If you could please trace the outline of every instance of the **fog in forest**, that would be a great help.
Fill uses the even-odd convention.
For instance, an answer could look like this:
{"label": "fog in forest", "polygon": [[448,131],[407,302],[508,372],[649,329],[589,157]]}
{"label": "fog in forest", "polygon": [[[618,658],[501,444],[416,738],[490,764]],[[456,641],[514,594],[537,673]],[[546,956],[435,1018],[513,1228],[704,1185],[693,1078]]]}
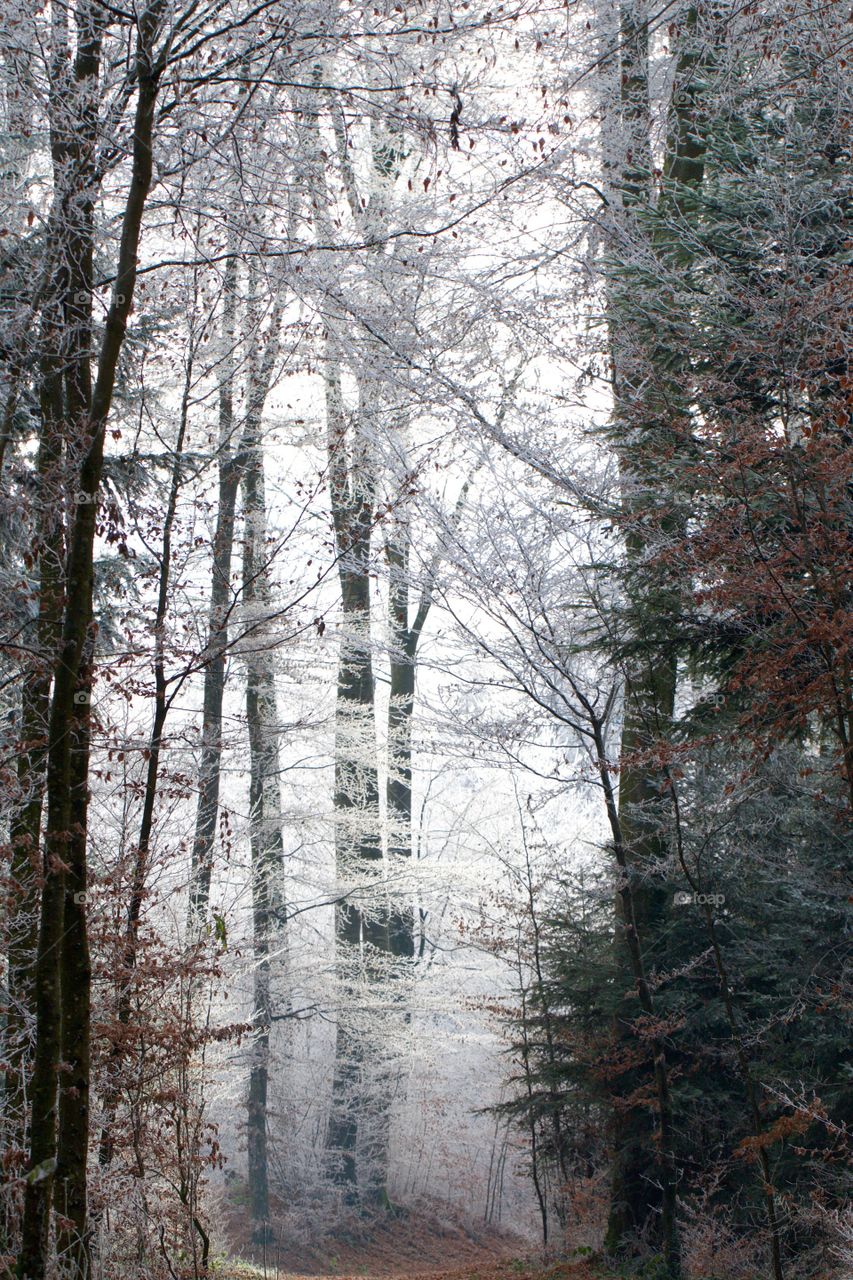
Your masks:
{"label": "fog in forest", "polygon": [[146,0],[128,7],[95,0],[0,3],[0,1280],[277,1280],[297,1276],[503,1280],[847,1280],[853,1273],[852,1157],[853,455],[850,13],[838,1],[574,0],[552,3]]}

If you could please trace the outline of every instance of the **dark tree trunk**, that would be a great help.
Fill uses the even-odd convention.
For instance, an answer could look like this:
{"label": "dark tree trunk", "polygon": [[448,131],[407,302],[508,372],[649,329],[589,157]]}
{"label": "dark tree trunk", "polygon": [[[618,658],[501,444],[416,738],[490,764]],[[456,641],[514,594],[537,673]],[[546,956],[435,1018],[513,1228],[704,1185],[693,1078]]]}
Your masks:
{"label": "dark tree trunk", "polygon": [[411,960],[415,955],[414,906],[401,904],[393,885],[402,860],[410,860],[412,855],[412,721],[414,710],[417,646],[431,602],[427,591],[422,597],[417,615],[411,627],[409,621],[409,559],[408,530],[404,530],[402,538],[388,545],[389,578],[390,686],[387,728],[387,769],[386,796],[388,831],[388,855],[392,886],[389,916],[389,949],[394,959]]}
{"label": "dark tree trunk", "polygon": [[[136,59],[137,91],[130,189],[124,210],[114,292],[105,322],[94,386],[88,395],[88,344],[75,347],[66,393],[69,410],[79,407],[80,417],[69,416],[69,443],[80,457],[78,493],[88,498],[77,503],[70,535],[61,636],[49,720],[44,851],[44,874],[36,976],[36,1026],[30,1154],[18,1272],[29,1280],[42,1280],[48,1267],[50,1207],[54,1189],[70,1215],[62,1234],[64,1271],[77,1278],[87,1276],[86,1174],[88,1155],[89,1012],[91,978],[85,901],[86,881],[87,782],[93,639],[93,565],[97,500],[103,463],[104,437],[114,389],[117,366],[133,298],[142,217],[152,177],[152,145],[154,114],[160,68],[154,66],[152,51],[162,8],[158,0],[139,16]],[[86,148],[87,129],[97,120],[98,19],[87,8],[81,16],[75,79],[86,86],[79,144],[84,150],[83,173],[93,156]],[[86,206],[92,187],[84,186],[87,196],[67,218],[70,248],[67,260],[74,271],[82,271],[90,289],[66,304],[66,321],[76,342],[91,312],[91,240],[78,239],[80,224],[91,225]],[[57,1084],[59,1088],[59,1148],[57,1138]],[[57,1080],[61,1052],[63,1069]]]}
{"label": "dark tree trunk", "polygon": [[[340,361],[330,342],[326,382],[329,480],[341,590],[342,628],[337,681],[334,794],[336,867],[341,879],[381,873],[382,865],[375,731],[374,681],[370,640],[370,561],[374,495],[365,443],[359,436],[357,426],[347,433],[342,397]],[[327,1140],[329,1170],[350,1204],[359,1201],[357,1146],[375,1147],[376,1139],[367,1132],[368,1111],[365,1083],[371,1066],[366,1060],[366,1036],[348,1021],[358,1000],[358,984],[370,987],[377,976],[382,954],[388,950],[388,922],[384,911],[372,904],[367,910],[348,898],[334,908],[340,972],[336,1052]]]}
{"label": "dark tree trunk", "polygon": [[[637,880],[632,874],[630,856],[616,796],[613,789],[602,723],[587,701],[585,707],[592,726],[597,768],[604,795],[613,848],[621,879],[617,897],[617,909],[637,1010],[635,1018],[641,1013],[647,1022],[645,1035],[652,1064],[652,1085],[656,1102],[659,1133],[657,1142],[649,1135],[655,1150],[652,1168],[661,1188],[658,1210],[661,1218],[659,1237],[667,1270],[671,1276],[679,1276],[681,1265],[676,1210],[677,1167],[675,1160],[673,1112],[665,1047],[657,1026],[656,1008],[647,976],[635,903]],[[619,1146],[613,1181],[614,1190],[634,1191],[634,1182],[626,1178],[620,1189],[619,1178],[627,1166],[632,1178],[640,1161],[647,1167],[649,1157],[635,1146],[634,1133],[624,1136]],[[612,1240],[614,1214],[624,1224],[624,1230],[631,1233],[647,1225],[628,1218],[624,1206],[613,1197],[606,1241],[607,1248],[621,1248],[625,1235]],[[648,1198],[642,1201],[643,1212],[648,1212]],[[628,1200],[629,1209],[637,1202]]]}
{"label": "dark tree trunk", "polygon": [[[667,865],[670,855],[665,833],[669,805],[663,773],[650,762],[656,745],[667,736],[674,712],[678,655],[672,638],[681,603],[678,587],[643,567],[652,543],[646,529],[661,509],[659,461],[678,448],[685,411],[678,372],[679,353],[641,331],[632,316],[631,299],[618,297],[631,286],[615,284],[609,298],[614,379],[614,414],[623,480],[629,596],[636,633],[626,671],[618,805],[626,882],[617,898],[617,938],[626,994],[616,1016],[617,1052],[629,1062],[643,1008],[633,949],[640,948],[643,965],[655,965],[654,946],[662,938],[669,904]],[[673,1134],[666,1135],[660,1092],[663,1059],[651,1044],[651,1062],[623,1071],[616,1093],[624,1100],[655,1078],[660,1144],[652,1111],[635,1105],[619,1105],[614,1120],[615,1150],[607,1246],[618,1253],[644,1234],[660,1246],[673,1276],[680,1271]],[[642,0],[622,6],[620,97],[623,154],[618,166],[624,234],[644,236],[635,214],[647,215],[652,206],[647,12]],[[660,256],[662,270],[685,270],[689,263],[682,254],[674,260],[665,230],[667,216],[686,217],[685,192],[702,184],[704,147],[698,122],[693,10],[682,26],[670,114],[670,134],[657,209],[658,227],[648,246]],[[678,516],[664,514],[651,538],[673,532]]]}
{"label": "dark tree trunk", "polygon": [[[375,755],[374,682],[369,644],[369,528],[359,528],[348,555],[349,567],[341,569],[343,624],[337,688],[335,781],[335,848],[339,874],[350,879],[361,867],[382,874],[382,852],[379,825],[379,794]],[[347,1201],[355,1204],[360,1198],[356,1154],[359,1139],[374,1147],[378,1139],[368,1131],[379,1122],[367,1094],[371,1062],[366,1058],[367,1038],[362,1029],[350,1026],[351,1011],[359,1002],[359,982],[369,989],[381,970],[381,954],[388,951],[388,923],[384,910],[376,903],[366,909],[349,899],[336,905],[336,936],[341,952],[341,977],[332,1106],[327,1136],[333,1176],[344,1188]]]}
{"label": "dark tree trunk", "polygon": [[[363,882],[379,882],[383,864],[377,759],[374,686],[370,633],[370,564],[375,482],[366,428],[372,415],[358,369],[359,407],[350,424],[344,406],[341,377],[343,360],[335,334],[331,333],[327,343],[325,376],[328,474],[342,601],[342,629],[337,681],[334,804],[336,869],[341,880],[357,874]],[[386,973],[391,929],[387,907],[367,890],[368,906],[346,899],[335,907],[335,925],[339,980],[338,1017],[331,1106],[326,1138],[329,1174],[343,1189],[347,1203],[384,1203],[388,1122],[385,1073],[365,1025],[356,1027],[351,1020],[359,1005]],[[381,201],[363,198],[347,150],[346,132],[339,104],[331,100],[331,120],[344,189],[358,233],[380,241],[378,224],[385,219]],[[305,104],[306,140],[322,193],[317,221],[329,243],[335,239],[320,131],[320,113],[316,96]],[[373,140],[373,175],[380,185],[394,180],[402,157],[394,142]],[[359,1158],[365,1168],[364,1186],[359,1190]],[[408,924],[403,920],[398,945],[404,945]]]}
{"label": "dark tree trunk", "polygon": [[234,347],[236,328],[237,285],[237,260],[232,237],[228,242],[232,252],[226,267],[223,295],[223,371],[219,397],[218,486],[217,515],[212,552],[212,574],[206,647],[203,655],[204,669],[201,751],[195,833],[192,852],[188,923],[189,941],[195,941],[206,923],[208,915],[213,855],[219,806],[222,745],[222,712],[226,678],[226,663],[229,640],[229,621],[233,604],[231,577],[236,504],[241,472],[241,450],[234,443]]}
{"label": "dark tree trunk", "polygon": [[105,1123],[101,1133],[99,1162],[103,1168],[110,1164],[113,1154],[113,1127],[121,1085],[119,1077],[124,1045],[124,1030],[130,1023],[133,1004],[133,985],[138,962],[139,929],[145,896],[158,787],[159,768],[163,737],[169,706],[164,648],[172,558],[172,536],[180,489],[193,369],[193,349],[191,345],[185,376],[167,505],[164,517],[158,581],[158,593],[154,624],[154,711],[150,733],[139,833],[133,863],[121,968],[118,975],[118,995],[116,1011],[117,1033],[110,1050],[110,1069],[104,1102]]}
{"label": "dark tree trunk", "polygon": [[[63,390],[56,350],[57,327],[47,318],[42,335],[44,347],[40,391],[41,431],[37,467],[38,532],[35,541],[39,572],[39,610],[36,639],[36,660],[26,674],[21,697],[20,752],[17,774],[19,801],[10,825],[11,875],[10,933],[8,954],[9,996],[6,1035],[8,1065],[5,1093],[7,1151],[12,1161],[8,1172],[18,1169],[25,1156],[28,1135],[27,1104],[31,1068],[30,1023],[35,1010],[41,880],[39,854],[45,777],[51,677],[60,621],[64,532],[57,495],[62,492],[59,475],[62,453]],[[6,1200],[3,1229],[6,1249],[12,1253],[18,1246],[19,1210]]]}
{"label": "dark tree trunk", "polygon": [[[389,646],[390,688],[387,729],[387,768],[386,801],[388,829],[388,851],[392,883],[403,859],[411,859],[413,850],[412,809],[412,729],[415,699],[418,646],[432,606],[441,553],[440,549],[435,552],[422,583],[413,617],[410,622],[411,571],[410,566],[411,533],[407,516],[404,511],[398,517],[397,527],[386,548],[389,570]],[[389,920],[389,945],[392,956],[402,960],[413,959],[415,954],[414,907],[399,905],[399,899],[391,906]],[[469,489],[467,480],[463,485],[452,516],[451,528],[458,526]]]}
{"label": "dark tree trunk", "polygon": [[[88,1276],[87,1169],[89,1130],[91,967],[86,911],[87,875],[86,857],[89,750],[90,736],[88,716],[78,716],[70,724],[71,823],[66,848],[64,924],[60,953],[60,982],[62,1013],[59,1079],[59,1103],[54,1204],[60,1224],[57,1230],[57,1253],[63,1259],[62,1272],[75,1280]],[[81,685],[91,688],[91,656],[80,671]]]}
{"label": "dark tree trunk", "polygon": [[[253,1028],[247,1108],[247,1149],[250,1208],[254,1240],[260,1244],[270,1236],[270,1221],[267,1105],[270,1069],[270,1033],[274,1010],[273,979],[284,943],[285,902],[283,892],[284,854],[279,773],[278,719],[273,642],[270,632],[270,553],[268,549],[263,447],[259,424],[276,360],[281,311],[275,306],[261,368],[252,370],[248,399],[243,474],[244,545],[243,564],[244,656],[247,670],[246,707],[250,752],[249,804],[252,877],[253,953]],[[254,298],[250,298],[250,341],[258,341]]]}

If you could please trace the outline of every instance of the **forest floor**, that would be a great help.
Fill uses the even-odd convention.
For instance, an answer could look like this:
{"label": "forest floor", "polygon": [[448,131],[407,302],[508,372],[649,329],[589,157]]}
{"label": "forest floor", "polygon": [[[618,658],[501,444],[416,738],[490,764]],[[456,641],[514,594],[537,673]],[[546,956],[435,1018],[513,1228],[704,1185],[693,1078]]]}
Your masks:
{"label": "forest floor", "polygon": [[601,1274],[587,1261],[547,1264],[535,1258],[529,1242],[494,1227],[478,1228],[452,1223],[430,1214],[406,1212],[366,1228],[360,1223],[320,1238],[314,1234],[310,1243],[293,1239],[274,1241],[265,1250],[246,1244],[239,1215],[229,1215],[228,1231],[233,1251],[245,1261],[224,1264],[220,1273],[222,1280],[287,1280],[290,1276],[310,1280],[507,1280],[598,1280]]}
{"label": "forest floor", "polygon": [[411,1271],[407,1270],[372,1272],[362,1267],[350,1272],[340,1270],[309,1276],[268,1267],[266,1271],[256,1263],[245,1263],[227,1267],[221,1274],[224,1280],[289,1280],[366,1280],[605,1280],[606,1273],[589,1260],[569,1261],[552,1264],[544,1264],[531,1259],[515,1258],[510,1260],[490,1260],[447,1269]]}

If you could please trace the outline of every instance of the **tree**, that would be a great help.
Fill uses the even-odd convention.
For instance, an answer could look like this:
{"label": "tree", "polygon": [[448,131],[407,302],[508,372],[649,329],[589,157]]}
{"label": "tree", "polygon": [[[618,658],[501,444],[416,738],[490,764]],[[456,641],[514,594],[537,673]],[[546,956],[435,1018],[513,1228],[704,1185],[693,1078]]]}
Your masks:
{"label": "tree", "polygon": [[[245,434],[246,459],[242,477],[244,518],[243,585],[244,633],[242,643],[247,668],[246,711],[251,761],[249,795],[251,842],[254,970],[253,1016],[254,1040],[251,1052],[247,1127],[249,1188],[255,1239],[264,1240],[269,1232],[269,1179],[267,1149],[267,1100],[269,1080],[270,1028],[273,1016],[272,976],[284,944],[283,926],[285,921],[283,822],[280,793],[278,736],[279,730],[273,650],[274,638],[268,635],[271,610],[263,448],[259,423],[277,361],[282,308],[274,304],[262,360],[250,359]],[[250,279],[248,309],[250,318],[257,319],[257,278]],[[254,342],[260,327],[255,323],[250,328]]]}
{"label": "tree", "polygon": [[[137,30],[133,171],[125,205],[112,301],[106,320],[96,374],[92,377],[88,354],[92,296],[93,112],[101,56],[102,18],[86,7],[77,14],[77,54],[59,118],[54,117],[54,158],[60,185],[55,233],[58,244],[57,283],[66,336],[70,339],[65,374],[67,404],[66,447],[78,461],[79,497],[70,530],[60,645],[55,667],[48,736],[43,890],[36,971],[37,1034],[33,1071],[30,1155],[18,1273],[36,1279],[46,1272],[50,1199],[55,1181],[58,1206],[66,1223],[59,1241],[73,1271],[87,1274],[86,1169],[88,1126],[90,969],[85,911],[87,783],[91,670],[92,570],[97,495],[103,463],[104,438],[120,353],[133,296],[143,212],[151,180],[154,110],[165,59],[155,50],[162,10],[156,3],[143,12]],[[60,1060],[64,1064],[56,1119],[57,1076]],[[51,91],[58,96],[63,90],[54,79]],[[65,33],[56,33],[61,47]]]}
{"label": "tree", "polygon": [[[301,1211],[324,1225],[406,1206],[458,1162],[459,1198],[539,1216],[549,1247],[595,1246],[626,1265],[694,1275],[831,1273],[850,1131],[847,935],[853,760],[849,311],[850,92],[843,7],[618,4],[372,13],[151,2],[137,14],[78,0],[69,8],[0,12],[0,611],[0,1030],[4,1073],[2,1247],[23,1276],[204,1276],[213,1255],[212,1214],[247,1226],[261,1261]],[[209,1172],[237,1156],[237,1169],[211,1194]],[[503,1085],[494,1030],[508,1032]]]}

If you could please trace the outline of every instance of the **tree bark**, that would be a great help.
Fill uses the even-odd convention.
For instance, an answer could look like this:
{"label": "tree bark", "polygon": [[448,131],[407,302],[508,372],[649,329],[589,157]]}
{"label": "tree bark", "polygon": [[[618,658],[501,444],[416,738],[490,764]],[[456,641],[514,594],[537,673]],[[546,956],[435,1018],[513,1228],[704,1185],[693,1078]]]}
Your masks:
{"label": "tree bark", "polygon": [[[661,1187],[661,1239],[665,1266],[671,1276],[680,1274],[680,1254],[677,1224],[675,1218],[677,1169],[674,1151],[674,1121],[665,1046],[657,1025],[656,1009],[645,966],[635,904],[636,879],[631,875],[630,852],[626,840],[606,749],[604,724],[607,717],[598,715],[590,702],[575,684],[574,691],[584,709],[590,726],[596,766],[605,801],[605,807],[616,862],[620,872],[617,907],[619,919],[623,922],[622,940],[627,954],[634,993],[641,1012],[647,1023],[646,1031],[653,1063],[653,1084],[658,1112],[659,1140],[656,1165]],[[607,1248],[613,1248],[609,1235],[612,1225],[608,1223]]]}
{"label": "tree bark", "polygon": [[[396,870],[412,857],[412,722],[414,710],[417,647],[431,603],[431,595],[426,589],[421,597],[416,616],[411,625],[409,621],[409,543],[408,528],[404,528],[397,537],[388,542],[387,553],[389,572],[390,689],[387,724],[387,765],[386,798],[388,830],[388,857],[393,885]],[[392,905],[389,914],[389,947],[393,957],[406,960],[415,957],[414,908]],[[392,887],[391,898],[397,897]]]}
{"label": "tree bark", "polygon": [[[39,607],[35,641],[36,657],[25,676],[21,697],[20,738],[21,747],[17,775],[19,801],[10,823],[11,875],[10,933],[8,954],[9,1004],[5,1036],[8,1064],[5,1092],[6,1149],[13,1159],[12,1170],[25,1158],[28,1134],[27,1102],[32,1061],[29,1025],[35,1010],[35,971],[38,949],[41,879],[39,852],[45,780],[51,675],[60,626],[64,529],[57,500],[62,449],[63,388],[56,344],[58,334],[49,309],[42,333],[43,350],[40,385],[41,430],[37,466],[37,523],[38,593]],[[7,1251],[14,1252],[18,1243],[19,1213],[7,1199],[3,1229]]]}
{"label": "tree bark", "polygon": [[[382,864],[375,734],[374,681],[370,643],[370,563],[374,494],[366,445],[356,424],[348,433],[342,395],[340,357],[330,341],[327,349],[326,394],[329,483],[341,590],[342,628],[337,681],[334,796],[336,865],[339,877],[346,880],[358,872],[366,877],[381,871]],[[348,898],[336,905],[336,937],[340,950],[340,992],[331,1111],[327,1133],[330,1172],[350,1204],[359,1200],[356,1151],[361,1120],[366,1116],[364,1080],[366,1070],[364,1034],[346,1021],[359,999],[358,985],[373,986],[382,952],[388,952],[388,922],[382,909],[367,909]]]}
{"label": "tree bark", "polygon": [[[612,288],[609,303],[617,448],[622,468],[630,597],[637,643],[643,615],[656,617],[650,640],[635,646],[626,666],[618,807],[632,915],[626,917],[624,893],[618,894],[616,915],[623,970],[637,977],[633,945],[650,947],[660,937],[668,905],[665,777],[650,761],[656,744],[666,737],[674,712],[677,675],[677,650],[660,619],[679,616],[679,590],[645,571],[644,558],[652,545],[644,522],[660,520],[659,534],[674,529],[678,516],[661,512],[659,465],[671,449],[678,449],[685,396],[677,381],[678,353],[667,349],[665,338],[653,346],[630,319],[631,299],[624,314]],[[649,1153],[655,1139],[649,1113],[635,1106],[619,1112],[614,1128],[617,1136],[607,1234],[607,1248],[617,1253],[651,1225],[673,1276],[680,1271],[674,1151],[661,1150],[660,1202],[656,1200]],[[643,0],[622,6],[620,28],[621,69],[620,106],[623,153],[618,167],[624,235],[643,234],[634,216],[652,209],[648,44],[648,16]],[[690,10],[680,35],[670,114],[670,133],[656,214],[660,228],[668,216],[685,217],[684,195],[702,184],[704,147],[697,121],[695,10]],[[617,1042],[627,1054],[636,1035],[636,993],[632,993],[617,1011]],[[659,229],[647,247],[658,255],[664,270],[686,270],[690,259],[683,251],[675,255]],[[626,1073],[622,1083],[629,1094],[642,1084],[642,1069]],[[661,1145],[667,1145],[661,1113]],[[654,1061],[655,1079],[662,1068]]]}
{"label": "tree bark", "polygon": [[156,609],[154,623],[154,712],[150,731],[139,833],[133,863],[121,968],[118,977],[118,997],[116,1010],[117,1032],[110,1050],[112,1078],[108,1078],[104,1104],[105,1122],[101,1133],[99,1162],[102,1167],[110,1165],[113,1154],[113,1126],[119,1099],[120,1083],[118,1075],[124,1050],[124,1033],[131,1020],[134,979],[138,963],[139,929],[146,888],[151,842],[158,791],[159,766],[164,730],[169,708],[164,648],[172,561],[172,537],[180,489],[184,446],[188,424],[189,401],[194,363],[194,348],[191,342],[186,368],[177,433],[173,454],[172,474],[163,525]]}
{"label": "tree bark", "polygon": [[[70,538],[61,638],[49,719],[43,887],[36,976],[36,1026],[30,1154],[18,1272],[25,1280],[43,1280],[48,1266],[49,1213],[55,1183],[59,1202],[68,1216],[60,1234],[64,1271],[75,1277],[87,1276],[86,1173],[88,1152],[89,1014],[91,976],[85,903],[86,883],[87,782],[93,639],[93,568],[97,497],[102,472],[105,429],[111,405],[118,362],[134,292],[142,218],[151,181],[154,113],[161,67],[154,64],[153,48],[163,4],[156,0],[139,17],[136,64],[137,91],[130,190],[124,207],[116,280],[99,353],[97,376],[87,403],[88,343],[81,351],[68,383],[67,405],[79,404],[81,417],[70,420],[74,447],[81,452],[78,492],[89,500],[77,502]],[[88,88],[87,112],[96,114],[99,39],[96,20],[88,9],[84,13],[75,69]],[[72,243],[71,263],[88,275],[87,302],[72,297],[65,315],[74,335],[80,336],[79,322],[91,313],[91,245],[84,238]],[[62,1066],[57,1139],[57,1078],[60,1059]]]}
{"label": "tree bark", "polygon": [[[243,566],[244,654],[247,672],[246,707],[250,752],[249,806],[252,879],[253,953],[253,1027],[247,1109],[247,1149],[249,1194],[253,1239],[262,1244],[270,1235],[267,1101],[270,1069],[270,1031],[274,1009],[273,979],[284,942],[285,905],[283,889],[284,855],[279,769],[279,727],[270,618],[270,556],[267,545],[267,522],[261,418],[277,355],[281,307],[275,304],[262,365],[251,364],[243,468],[243,503],[244,525]],[[249,297],[249,341],[254,345],[259,339],[254,296]]]}
{"label": "tree bark", "polygon": [[220,787],[222,743],[222,712],[226,678],[226,662],[229,639],[229,621],[232,608],[231,574],[236,506],[242,464],[241,449],[234,446],[234,348],[236,329],[237,288],[237,261],[233,235],[229,239],[230,256],[225,269],[222,332],[224,365],[219,395],[218,488],[216,525],[212,547],[211,585],[205,653],[199,790],[191,867],[188,919],[189,942],[196,942],[207,921]]}

